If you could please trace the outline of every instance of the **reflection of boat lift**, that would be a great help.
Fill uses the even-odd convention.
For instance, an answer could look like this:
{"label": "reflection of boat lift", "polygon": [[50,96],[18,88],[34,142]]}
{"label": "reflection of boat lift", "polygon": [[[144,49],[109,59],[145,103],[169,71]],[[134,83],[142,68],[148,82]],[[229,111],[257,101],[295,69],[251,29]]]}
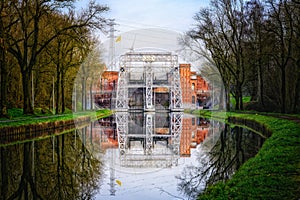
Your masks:
{"label": "reflection of boat lift", "polygon": [[115,186],[115,179],[116,181],[115,175],[115,171],[114,160],[115,156],[114,153],[114,149],[111,149],[110,167],[110,193],[111,196],[115,196],[116,191]]}
{"label": "reflection of boat lift", "polygon": [[169,128],[155,128],[155,122],[154,118],[155,114],[151,113],[144,113],[144,124],[143,133],[128,133],[129,114],[126,112],[117,112],[116,115],[117,128],[121,166],[126,167],[159,167],[157,168],[176,166],[179,158],[180,139],[180,135],[182,130],[182,118],[183,114],[179,112],[174,113],[170,113],[170,117]]}

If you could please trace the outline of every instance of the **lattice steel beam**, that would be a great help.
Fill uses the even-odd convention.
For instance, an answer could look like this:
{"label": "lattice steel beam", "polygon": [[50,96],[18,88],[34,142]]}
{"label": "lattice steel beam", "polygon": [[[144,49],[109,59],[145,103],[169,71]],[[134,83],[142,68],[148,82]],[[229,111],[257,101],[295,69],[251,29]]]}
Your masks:
{"label": "lattice steel beam", "polygon": [[152,114],[145,113],[145,116],[144,114],[146,121],[145,119],[146,130],[146,134],[145,141],[146,139],[145,143],[146,143],[145,147],[145,151],[146,155],[150,155],[152,151],[153,139],[153,137],[152,137],[154,129],[153,128],[154,125],[153,116]]}
{"label": "lattice steel beam", "polygon": [[123,67],[120,68],[120,69],[118,81],[117,93],[116,102],[116,109],[119,110],[127,110],[128,108],[128,90],[127,86],[128,80],[127,80],[128,78],[126,69]]}
{"label": "lattice steel beam", "polygon": [[172,62],[178,60],[178,59],[177,55],[173,55],[170,53],[164,53],[146,52],[142,52],[140,53],[126,53],[125,55],[121,56],[120,61],[124,63],[137,62]]}
{"label": "lattice steel beam", "polygon": [[145,104],[146,102],[145,109],[148,110],[153,109],[153,94],[152,94],[153,92],[152,87],[153,83],[152,70],[151,66],[147,66],[145,67],[146,69],[146,96],[145,94],[146,98],[146,100]]}
{"label": "lattice steel beam", "polygon": [[182,93],[180,84],[180,80],[179,67],[177,62],[175,63],[174,64],[174,69],[171,71],[173,72],[172,75],[171,92],[171,100],[170,109],[176,111],[174,110],[178,110],[183,109],[182,98]]}

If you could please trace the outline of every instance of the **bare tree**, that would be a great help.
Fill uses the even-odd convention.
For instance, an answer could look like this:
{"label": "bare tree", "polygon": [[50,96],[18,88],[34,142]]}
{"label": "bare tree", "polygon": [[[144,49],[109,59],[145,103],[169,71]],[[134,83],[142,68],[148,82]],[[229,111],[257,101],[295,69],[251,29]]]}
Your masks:
{"label": "bare tree", "polygon": [[[21,71],[23,90],[23,110],[25,114],[30,114],[34,113],[32,105],[30,91],[31,93],[31,86],[30,82],[31,78],[31,73],[35,65],[38,58],[45,49],[55,38],[69,30],[75,30],[82,27],[103,29],[107,21],[102,16],[103,13],[108,10],[108,7],[98,5],[93,1],[90,2],[88,9],[85,10],[76,18],[71,9],[71,1],[58,1],[36,0],[34,1],[24,0],[22,1],[15,1],[12,5],[14,6],[13,13],[19,21],[12,28],[9,37],[8,43],[9,45],[8,50],[17,60]],[[56,15],[61,8],[69,9],[69,13],[67,13],[69,24],[61,27],[57,30],[46,34],[42,31],[46,31],[48,26],[50,26],[53,22],[52,17]]]}
{"label": "bare tree", "polygon": [[8,115],[7,108],[7,102],[8,74],[9,69],[7,64],[8,62],[8,52],[7,54],[8,45],[7,40],[8,42],[8,34],[11,28],[14,24],[18,22],[18,18],[17,20],[12,14],[12,6],[13,5],[9,4],[9,1],[3,0],[0,3],[0,70],[1,74],[0,79],[0,117],[2,116],[6,117]]}
{"label": "bare tree", "polygon": [[[295,88],[296,83],[289,83],[291,77],[298,74],[296,69],[292,69],[296,64],[295,54],[297,50],[294,45],[297,39],[296,39],[294,19],[298,18],[296,11],[299,7],[287,0],[281,0],[277,1],[273,0],[269,0],[268,3],[269,18],[267,26],[267,30],[274,40],[275,41],[272,46],[273,52],[270,54],[275,66],[278,67],[280,74],[280,86],[281,112],[284,113],[291,110],[291,106],[295,104],[288,101],[290,96],[294,96],[296,87]],[[291,78],[297,81],[298,77]],[[290,90],[292,87],[292,90],[288,91],[288,87]]]}
{"label": "bare tree", "polygon": [[[90,108],[92,108],[93,101],[92,90],[93,87],[96,79],[99,79],[100,75],[104,70],[105,66],[101,58],[101,51],[99,43],[95,38],[93,40],[93,38],[86,44],[90,44],[90,46],[86,49],[90,49],[88,54],[82,64],[78,72],[78,76],[76,82],[79,85],[81,85],[81,98],[82,110],[86,110],[88,107],[88,103],[91,103],[90,104]],[[88,102],[88,97],[90,101]],[[89,96],[87,95],[89,92]]]}
{"label": "bare tree", "polygon": [[202,40],[206,47],[210,52],[211,56],[215,63],[220,73],[224,83],[227,99],[227,106],[229,103],[229,91],[231,91],[236,100],[236,109],[243,109],[242,95],[242,89],[245,78],[245,69],[244,46],[244,33],[245,27],[244,6],[243,1],[212,0],[211,4],[211,8],[205,8],[196,13],[194,18],[197,24],[195,29],[191,30],[188,34],[193,40]]}

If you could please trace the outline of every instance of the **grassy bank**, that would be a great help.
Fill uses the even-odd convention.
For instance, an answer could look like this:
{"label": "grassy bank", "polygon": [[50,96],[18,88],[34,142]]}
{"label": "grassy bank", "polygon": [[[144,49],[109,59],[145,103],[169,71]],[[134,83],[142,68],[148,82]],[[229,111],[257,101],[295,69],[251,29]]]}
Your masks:
{"label": "grassy bank", "polygon": [[92,120],[97,120],[95,119],[100,118],[108,116],[112,114],[112,111],[108,110],[87,111],[85,112],[72,113],[70,112],[66,114],[54,115],[47,113],[44,114],[38,113],[35,115],[26,116],[28,115],[22,115],[22,111],[17,110],[13,110],[10,115],[10,119],[5,118],[1,118],[0,121],[0,128],[3,127],[15,127],[20,126],[29,125],[47,122],[62,121],[70,120],[78,118],[84,116],[90,116]]}
{"label": "grassy bank", "polygon": [[265,114],[249,114],[229,112],[229,113],[201,111],[201,114],[210,117],[221,119],[226,119],[229,117],[233,117],[253,120],[263,125],[272,132],[272,135],[267,139],[259,152],[255,157],[250,159],[235,173],[231,179],[224,183],[218,183],[207,188],[204,193],[200,195],[198,199],[210,199],[276,199],[280,200],[285,199],[300,199],[300,124],[290,120],[278,118],[280,116],[267,116]]}

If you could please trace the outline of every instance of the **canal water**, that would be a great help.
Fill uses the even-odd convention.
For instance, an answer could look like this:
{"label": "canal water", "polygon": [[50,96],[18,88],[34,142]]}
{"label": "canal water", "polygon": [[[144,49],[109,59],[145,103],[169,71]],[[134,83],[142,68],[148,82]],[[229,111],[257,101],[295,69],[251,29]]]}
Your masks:
{"label": "canal water", "polygon": [[214,121],[181,113],[121,113],[92,123],[85,127],[81,126],[75,130],[59,135],[0,147],[1,159],[0,194],[2,199],[75,199],[124,200],[129,199],[133,200],[144,199],[194,199],[209,184],[229,179],[242,164],[257,153],[264,141],[259,135],[243,128],[230,126],[221,122]]}

